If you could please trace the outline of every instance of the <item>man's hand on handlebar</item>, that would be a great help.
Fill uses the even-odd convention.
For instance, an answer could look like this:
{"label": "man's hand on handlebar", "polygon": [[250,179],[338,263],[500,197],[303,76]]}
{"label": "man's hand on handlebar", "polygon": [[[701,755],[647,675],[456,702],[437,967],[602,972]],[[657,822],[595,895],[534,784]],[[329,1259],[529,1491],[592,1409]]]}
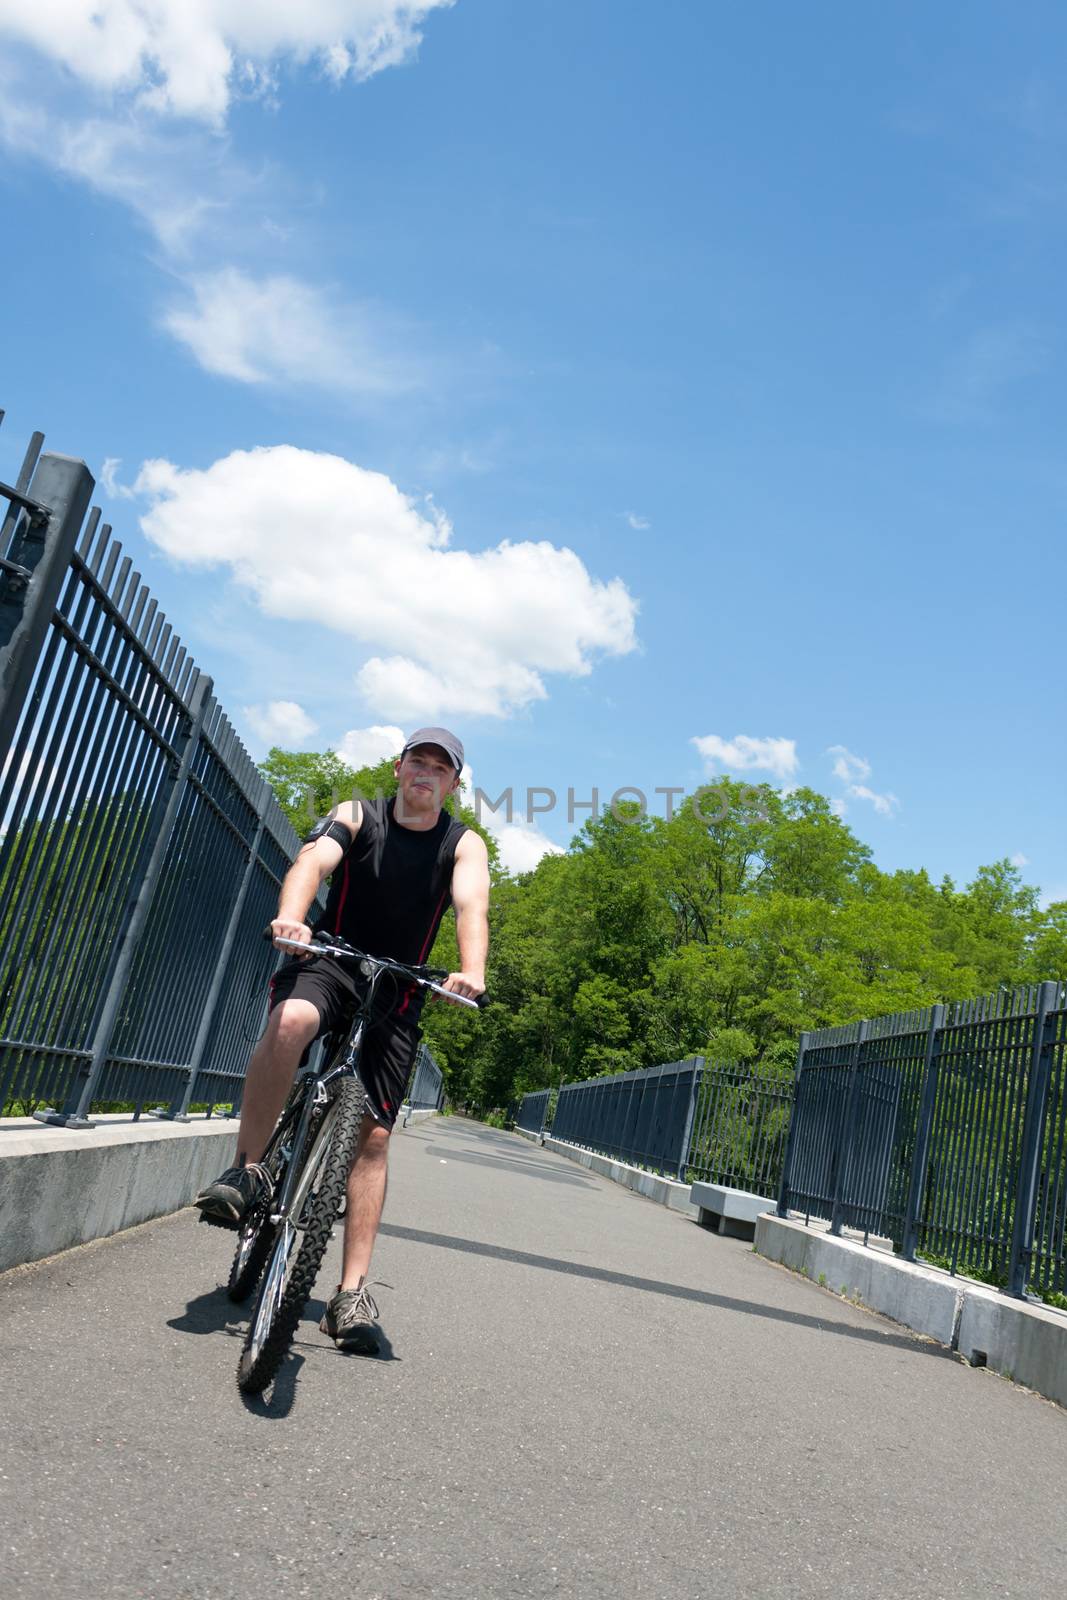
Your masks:
{"label": "man's hand on handlebar", "polygon": [[[305,944],[311,941],[312,937],[311,929],[305,923],[288,918],[278,917],[272,920],[270,927],[271,938],[276,948],[285,950],[287,948],[278,944],[278,939],[289,939]],[[285,952],[300,960],[308,958],[290,949]]]}
{"label": "man's hand on handlebar", "polygon": [[452,972],[443,982],[441,986],[445,991],[459,995],[471,1000],[477,1001],[485,992],[484,979],[480,979],[477,974],[460,972]]}

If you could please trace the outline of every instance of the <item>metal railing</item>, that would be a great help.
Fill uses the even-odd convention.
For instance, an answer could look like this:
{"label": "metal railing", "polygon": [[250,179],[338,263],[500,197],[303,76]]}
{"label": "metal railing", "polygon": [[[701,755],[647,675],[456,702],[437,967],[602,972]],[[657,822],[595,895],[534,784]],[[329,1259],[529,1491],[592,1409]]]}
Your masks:
{"label": "metal railing", "polygon": [[83,462],[41,452],[42,435],[34,435],[16,485],[0,487],[0,562],[0,1102],[61,1108],[34,1112],[43,1120],[79,1126],[100,1103],[165,1104],[169,1115],[183,1117],[191,1104],[238,1103],[249,1049],[266,1010],[266,981],[277,955],[258,935],[275,910],[279,885],[299,841],[195,664],[95,508],[85,519],[94,482]]}
{"label": "metal railing", "polygon": [[420,1042],[417,1051],[413,1074],[406,1099],[412,1109],[440,1109],[444,1098],[443,1075],[425,1042]]}
{"label": "metal railing", "polygon": [[828,1220],[836,1234],[845,1226],[888,1236],[907,1260],[919,1256],[1022,1294],[1028,1287],[1044,1293],[1067,1293],[1067,986],[1051,982],[977,999],[801,1035],[795,1102],[779,1199],[779,1215],[794,1210]]}
{"label": "metal railing", "polygon": [[697,1101],[687,1165],[691,1177],[776,1198],[780,1186],[787,1135],[793,1103],[793,1080],[742,1065],[705,1066]]}
{"label": "metal railing", "polygon": [[523,1096],[514,1118],[517,1127],[531,1134],[540,1135],[544,1129],[552,1090],[548,1089],[528,1093]]}
{"label": "metal railing", "polygon": [[552,1137],[684,1181],[697,1095],[704,1064],[702,1056],[680,1062],[565,1085],[560,1088],[552,1126]]}

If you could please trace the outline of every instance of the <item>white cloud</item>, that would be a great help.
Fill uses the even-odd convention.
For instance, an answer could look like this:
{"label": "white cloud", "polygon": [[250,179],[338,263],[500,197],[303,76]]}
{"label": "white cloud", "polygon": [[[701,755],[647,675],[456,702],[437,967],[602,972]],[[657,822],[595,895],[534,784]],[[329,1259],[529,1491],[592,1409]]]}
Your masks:
{"label": "white cloud", "polygon": [[846,800],[842,797],[835,797],[830,800],[830,807],[833,814],[842,819],[847,813],[848,808]]}
{"label": "white cloud", "polygon": [[290,701],[278,700],[270,702],[265,706],[247,706],[243,708],[244,714],[257,736],[269,745],[291,746],[300,744],[316,730],[317,725],[298,703]]}
{"label": "white cloud", "polygon": [[156,112],[195,119],[217,126],[223,123],[233,98],[272,92],[280,65],[313,62],[335,83],[350,76],[361,80],[407,59],[419,44],[421,27],[429,13],[453,0],[260,0],[1,0],[0,35],[30,46],[100,94],[119,97]]}
{"label": "white cloud", "polygon": [[1029,865],[1029,858],[1020,850],[1013,853],[1010,858],[1012,865],[1020,869]]}
{"label": "white cloud", "polygon": [[171,307],[162,318],[165,329],[186,346],[206,371],[250,383],[303,383],[353,393],[399,393],[416,385],[415,374],[377,351],[370,332],[372,317],[351,306],[333,304],[325,292],[286,274],[259,278],[232,267],[189,279],[190,298],[184,305]]}
{"label": "white cloud", "polygon": [[104,460],[100,470],[100,480],[105,493],[112,499],[120,498],[125,499],[134,498],[134,490],[118,482],[117,475],[118,470],[121,465],[121,458],[109,457]]}
{"label": "white cloud", "polygon": [[501,864],[509,873],[516,874],[532,871],[545,855],[566,853],[561,847],[550,840],[534,825],[521,822],[495,822],[487,811],[483,819],[498,846]]}
{"label": "white cloud", "polygon": [[[494,812],[488,804],[475,807],[479,820],[493,837],[498,847],[501,865],[510,873],[517,874],[532,871],[544,856],[550,854],[565,854],[563,848],[549,839],[536,825],[522,820],[508,820],[506,807]],[[461,796],[465,804],[474,807],[475,793],[473,775],[469,765],[464,765],[461,781]]]}
{"label": "white cloud", "polygon": [[863,800],[869,802],[880,815],[892,816],[899,807],[900,802],[896,796],[889,792],[883,794],[875,792],[865,785],[851,784],[848,788],[847,793],[849,797]]}
{"label": "white cloud", "polygon": [[388,725],[373,725],[368,727],[347,730],[335,748],[337,752],[351,766],[357,768],[375,765],[384,758],[399,755],[407,736],[399,727]]}
{"label": "white cloud", "polygon": [[418,505],[386,477],[336,456],[279,446],[234,452],[205,470],[183,470],[163,459],[144,463],[135,488],[154,501],[140,522],[147,537],[175,561],[195,568],[227,567],[268,616],[316,623],[358,640],[375,653],[357,672],[357,686],[378,716],[401,724],[451,714],[505,716],[547,695],[546,674],[587,675],[599,657],[634,650],[637,604],[620,579],[594,579],[574,552],[543,541],[502,544],[480,551],[453,549],[451,524],[429,501]]}
{"label": "white cloud", "polygon": [[448,714],[467,716],[498,716],[548,697],[541,674],[523,663],[500,658],[478,671],[477,652],[465,651],[463,660],[450,665],[447,651],[442,650],[442,667],[401,656],[371,657],[356,674],[355,685],[364,699],[382,711],[405,722],[432,720]]}
{"label": "white cloud", "polygon": [[649,529],[651,525],[648,519],[632,511],[628,511],[623,514],[627,522],[632,529],[636,531],[643,531]]}
{"label": "white cloud", "polygon": [[827,754],[835,756],[833,771],[834,776],[846,782],[867,779],[871,774],[871,765],[865,758],[855,755],[842,745],[835,745],[828,748]]}
{"label": "white cloud", "polygon": [[735,772],[759,770],[768,771],[783,781],[791,777],[798,768],[795,740],[771,737],[761,738],[740,734],[731,739],[725,739],[717,735],[695,736],[691,740],[705,761],[710,772],[719,767]]}

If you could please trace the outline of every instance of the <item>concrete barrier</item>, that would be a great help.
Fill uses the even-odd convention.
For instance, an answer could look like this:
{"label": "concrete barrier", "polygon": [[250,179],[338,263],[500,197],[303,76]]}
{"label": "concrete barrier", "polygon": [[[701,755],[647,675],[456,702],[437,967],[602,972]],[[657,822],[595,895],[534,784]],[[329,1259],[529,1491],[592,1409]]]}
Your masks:
{"label": "concrete barrier", "polygon": [[756,1221],[755,1250],[855,1302],[884,1315],[955,1350],[974,1365],[986,1366],[1062,1404],[1067,1406],[1067,1315],[1040,1304],[1014,1299],[994,1289],[922,1264],[907,1262],[885,1250],[838,1237],[795,1220],[764,1213]]}
{"label": "concrete barrier", "polygon": [[775,1200],[727,1186],[705,1182],[695,1182],[691,1188],[691,1201],[698,1209],[700,1225],[721,1235],[749,1240],[754,1238],[756,1220],[763,1212],[775,1210]]}
{"label": "concrete barrier", "polygon": [[691,1185],[658,1175],[554,1138],[549,1134],[540,1136],[516,1127],[513,1131],[531,1142],[538,1143],[580,1165],[696,1221],[699,1215],[699,1208],[692,1203],[690,1196]]}
{"label": "concrete barrier", "polygon": [[127,1116],[102,1116],[90,1130],[46,1128],[29,1119],[4,1119],[0,1124],[0,1270],[40,1259],[182,1208],[231,1161],[238,1124],[230,1119],[199,1119],[183,1124],[149,1120],[134,1122]]}
{"label": "concrete barrier", "polygon": [[[181,1209],[232,1160],[238,1123],[230,1119],[198,1119],[182,1124],[146,1119],[134,1123],[129,1116],[100,1116],[91,1130],[46,1128],[29,1118],[0,1120],[0,1271],[31,1262]],[[412,1124],[438,1113],[420,1110],[412,1113]]]}

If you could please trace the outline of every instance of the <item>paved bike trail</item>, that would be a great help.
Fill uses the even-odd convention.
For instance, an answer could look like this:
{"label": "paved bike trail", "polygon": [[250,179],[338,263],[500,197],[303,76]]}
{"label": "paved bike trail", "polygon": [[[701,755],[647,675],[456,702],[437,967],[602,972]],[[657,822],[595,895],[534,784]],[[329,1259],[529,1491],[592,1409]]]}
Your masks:
{"label": "paved bike trail", "polygon": [[[266,1401],[244,1401],[233,1383],[243,1319],[223,1294],[231,1236],[199,1225],[190,1210],[0,1278],[0,1571],[5,1592],[21,1600],[96,1595],[122,1600],[240,1600],[266,1594],[361,1597],[735,1597],[1033,1597],[1060,1591],[1067,1552],[1067,1413],[877,1318],[518,1137],[456,1119],[434,1119],[395,1138],[386,1219],[374,1266],[388,1353],[378,1360],[341,1356],[316,1328],[322,1297],[311,1303],[292,1357]],[[336,1282],[339,1250],[334,1242],[319,1284]]]}

